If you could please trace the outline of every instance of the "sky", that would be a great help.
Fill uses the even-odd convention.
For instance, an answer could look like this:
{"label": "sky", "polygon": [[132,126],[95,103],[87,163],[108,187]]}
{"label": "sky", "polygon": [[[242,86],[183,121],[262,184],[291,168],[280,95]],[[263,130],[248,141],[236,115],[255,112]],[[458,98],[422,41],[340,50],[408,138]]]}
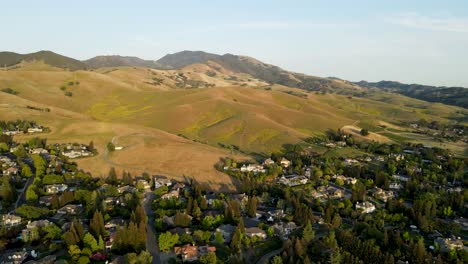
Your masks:
{"label": "sky", "polygon": [[285,69],[322,77],[337,77],[353,81],[366,80],[370,81],[393,80],[408,83],[468,87],[468,1],[464,0],[351,0],[306,1],[249,0],[224,1],[204,0],[128,1],[88,0],[72,1],[54,0],[18,0],[12,1],[0,0],[0,18],[3,24],[0,28],[0,50],[27,53],[43,50],[49,50],[78,59],[87,59],[97,55],[124,55],[156,60],[166,54],[186,50],[200,50],[220,54],[228,53],[250,56]]}

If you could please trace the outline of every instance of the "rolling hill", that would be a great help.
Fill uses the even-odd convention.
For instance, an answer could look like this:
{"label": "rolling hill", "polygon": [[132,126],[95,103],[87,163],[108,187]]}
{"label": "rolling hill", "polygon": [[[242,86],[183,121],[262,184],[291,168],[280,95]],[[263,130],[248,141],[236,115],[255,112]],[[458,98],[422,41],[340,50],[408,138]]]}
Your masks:
{"label": "rolling hill", "polygon": [[[327,80],[335,86],[338,92],[316,92],[269,82],[256,71],[256,67],[265,68],[265,71],[281,71],[293,78],[297,75],[273,66],[264,65],[255,59],[231,55],[215,56],[206,54],[179,61],[173,58],[165,58],[166,62],[173,60],[172,69],[166,70],[135,66],[117,66],[86,70],[67,71],[57,66],[47,66],[44,61],[32,60],[0,71],[0,89],[9,88],[16,91],[16,95],[0,92],[0,116],[4,119],[34,119],[52,129],[52,133],[45,135],[52,142],[72,142],[89,143],[92,139],[101,154],[97,157],[77,161],[82,167],[96,175],[103,175],[111,166],[134,173],[148,172],[165,174],[175,178],[192,177],[221,187],[225,183],[233,184],[232,180],[221,175],[212,167],[220,158],[230,155],[230,148],[240,149],[234,153],[240,159],[247,159],[254,155],[265,155],[280,150],[284,144],[295,143],[305,144],[304,139],[340,128],[357,131],[362,126],[372,132],[372,139],[384,142],[406,141],[424,143],[431,142],[431,138],[414,134],[402,125],[422,119],[452,124],[468,116],[466,109],[437,103],[432,103],[385,91],[363,87],[340,80],[315,77],[318,82]],[[105,156],[105,146],[110,141],[125,147],[122,151]],[[455,142],[437,146],[450,148],[460,155],[464,155],[466,146]],[[360,95],[339,94],[343,91],[357,91]],[[319,152],[325,150],[316,146],[308,146]],[[195,63],[186,66],[187,59]],[[392,130],[381,128],[383,123]]]}
{"label": "rolling hill", "polygon": [[24,61],[41,61],[49,65],[60,68],[64,69],[75,70],[80,70],[88,68],[86,64],[78,60],[71,58],[49,51],[40,51],[34,53],[24,54],[20,54],[12,52],[0,52],[0,65],[4,67],[8,67],[16,65]]}
{"label": "rolling hill", "polygon": [[219,55],[197,51],[184,51],[172,54],[169,54],[158,60],[158,63],[177,69],[196,63],[206,63],[210,61],[215,62],[224,68],[236,73],[243,73],[272,84],[276,84],[291,87],[298,88],[310,91],[334,91],[359,90],[360,87],[351,83],[343,81],[317,77],[287,71],[271,64],[267,64],[250,57],[229,54]]}

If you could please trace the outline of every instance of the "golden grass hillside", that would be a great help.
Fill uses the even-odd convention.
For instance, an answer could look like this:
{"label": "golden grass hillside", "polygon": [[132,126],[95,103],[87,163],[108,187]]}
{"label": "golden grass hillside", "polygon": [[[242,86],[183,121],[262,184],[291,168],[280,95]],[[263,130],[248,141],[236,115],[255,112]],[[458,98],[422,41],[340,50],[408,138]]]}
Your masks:
{"label": "golden grass hillside", "polygon": [[[78,161],[83,168],[99,175],[103,174],[112,166],[138,173],[145,171],[170,175],[174,177],[193,176],[202,181],[220,184],[232,181],[214,170],[213,165],[221,157],[228,155],[228,151],[219,148],[220,144],[237,146],[247,153],[269,153],[280,150],[283,144],[301,142],[305,138],[349,125],[375,129],[383,122],[397,124],[402,121],[414,121],[424,118],[446,122],[465,116],[467,112],[461,108],[439,104],[433,104],[390,93],[371,93],[365,97],[352,97],[335,94],[322,94],[276,85],[271,86],[243,74],[237,75],[210,62],[212,64],[187,66],[180,70],[167,71],[133,67],[104,68],[92,71],[82,71],[70,72],[39,64],[29,63],[21,67],[0,72],[0,89],[10,87],[19,93],[15,96],[0,92],[0,113],[3,119],[34,119],[52,128],[52,133],[46,136],[53,142],[67,142],[74,141],[86,143],[93,139],[101,149],[113,138],[126,145],[123,151],[115,153],[106,160],[102,156]],[[192,89],[176,86],[181,74],[190,80],[214,83],[214,87]],[[43,108],[51,108],[51,112],[42,112],[26,109],[27,104]],[[389,141],[384,135],[380,134],[376,140]],[[72,96],[66,96],[65,92],[70,92]]]}

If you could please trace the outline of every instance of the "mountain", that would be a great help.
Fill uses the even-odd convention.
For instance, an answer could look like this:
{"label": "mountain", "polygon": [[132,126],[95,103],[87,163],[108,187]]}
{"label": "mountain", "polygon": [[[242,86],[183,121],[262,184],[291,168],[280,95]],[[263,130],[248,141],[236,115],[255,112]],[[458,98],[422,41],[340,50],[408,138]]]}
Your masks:
{"label": "mountain", "polygon": [[198,51],[183,51],[176,53],[167,55],[157,61],[160,64],[177,69],[193,64],[200,63],[205,63],[209,61],[213,61],[225,68],[234,72],[248,74],[254,77],[272,84],[277,84],[312,91],[331,91],[342,90],[342,88],[351,88],[355,90],[360,88],[358,86],[348,82],[318,77],[287,71],[279,67],[265,63],[250,57],[230,54],[219,55]]}
{"label": "mountain", "polygon": [[430,102],[435,102],[458,106],[468,108],[468,89],[461,87],[441,87],[424,85],[416,84],[404,84],[399,82],[391,81],[370,82],[364,81],[354,83],[360,86],[370,88],[376,88],[384,90],[389,92],[398,93],[410,97]]}
{"label": "mountain", "polygon": [[157,61],[159,64],[167,66],[172,68],[177,69],[190,65],[200,63],[204,63],[210,60],[214,60],[219,59],[220,55],[208,53],[201,51],[190,51],[186,50],[172,54],[168,54],[161,58]]}
{"label": "mountain", "polygon": [[79,70],[87,68],[86,64],[78,60],[68,57],[49,51],[41,51],[33,53],[25,54],[20,54],[12,52],[0,52],[0,66],[12,66],[20,63],[23,61],[42,61],[47,64],[53,66],[60,68],[72,70]]}
{"label": "mountain", "polygon": [[96,69],[106,67],[118,67],[122,66],[139,67],[144,67],[156,69],[161,69],[168,68],[155,61],[151,60],[147,60],[141,59],[137,57],[127,56],[112,55],[110,56],[97,56],[93,58],[83,61],[88,67]]}

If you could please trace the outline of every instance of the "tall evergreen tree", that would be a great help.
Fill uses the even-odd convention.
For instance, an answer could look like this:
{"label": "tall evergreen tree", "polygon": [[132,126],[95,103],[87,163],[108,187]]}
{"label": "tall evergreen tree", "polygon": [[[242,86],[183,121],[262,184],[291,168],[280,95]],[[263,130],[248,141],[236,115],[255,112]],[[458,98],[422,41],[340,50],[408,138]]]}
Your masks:
{"label": "tall evergreen tree", "polygon": [[105,235],[104,220],[101,212],[99,211],[95,211],[92,219],[90,223],[90,232],[94,237],[97,240]]}

